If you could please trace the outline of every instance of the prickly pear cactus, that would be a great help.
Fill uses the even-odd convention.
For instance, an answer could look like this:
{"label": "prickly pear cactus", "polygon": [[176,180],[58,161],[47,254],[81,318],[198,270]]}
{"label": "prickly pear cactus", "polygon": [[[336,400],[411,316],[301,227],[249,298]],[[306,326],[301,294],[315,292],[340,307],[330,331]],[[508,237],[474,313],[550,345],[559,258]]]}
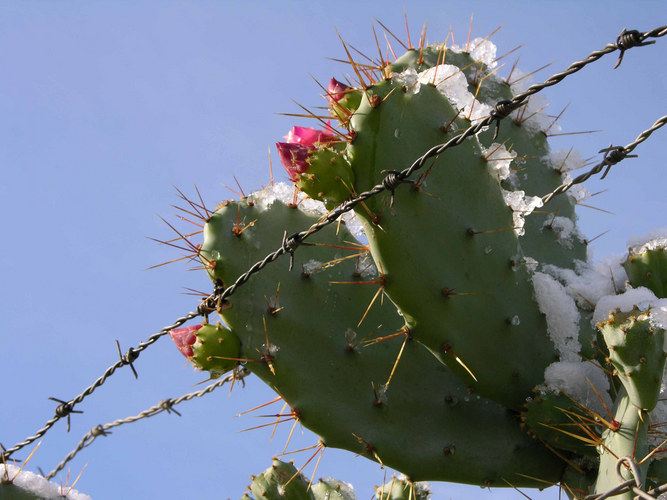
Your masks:
{"label": "prickly pear cactus", "polygon": [[[568,171],[583,164],[576,153],[550,152],[544,130],[554,125],[542,116],[536,99],[527,102],[494,130],[486,130],[432,159],[403,186],[385,175],[406,168],[433,146],[444,143],[490,112],[494,104],[521,91],[494,75],[495,46],[478,38],[469,51],[441,45],[413,47],[392,63],[381,61],[376,68],[355,69],[359,81],[351,86],[332,79],[325,97],[332,120],[322,129],[294,127],[276,148],[294,186],[275,184],[237,202],[225,202],[207,219],[198,255],[216,285],[229,285],[293,233],[310,227],[325,212],[381,183],[389,189],[355,206],[355,216],[314,234],[291,255],[290,263],[269,264],[217,308],[224,326],[183,329],[173,337],[182,353],[216,376],[242,363],[273,388],[291,408],[290,416],[319,435],[323,447],[344,448],[401,471],[412,481],[437,480],[481,485],[538,487],[561,482],[574,493],[603,492],[618,484],[614,466],[621,456],[630,456],[654,484],[667,482],[658,424],[666,418],[664,396],[666,244],[662,235],[634,246],[625,262],[610,270],[586,261],[586,241],[576,228],[575,207],[588,193],[580,186],[543,204],[541,197],[571,178]],[[385,485],[392,499],[405,491]]]}

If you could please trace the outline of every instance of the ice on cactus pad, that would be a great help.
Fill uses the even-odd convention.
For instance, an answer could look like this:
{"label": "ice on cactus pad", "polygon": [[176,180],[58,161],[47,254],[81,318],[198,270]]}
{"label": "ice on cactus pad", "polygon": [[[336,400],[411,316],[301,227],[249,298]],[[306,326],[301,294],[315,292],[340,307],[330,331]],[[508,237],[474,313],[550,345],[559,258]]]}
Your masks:
{"label": "ice on cactus pad", "polygon": [[649,317],[652,324],[657,327],[667,329],[667,299],[658,299],[652,291],[645,287],[631,288],[622,294],[616,295],[610,295],[601,297],[596,306],[593,318],[594,325],[609,318],[610,313],[618,309],[622,312],[631,312],[635,306],[641,311],[649,311]]}
{"label": "ice on cactus pad", "polygon": [[567,292],[577,303],[581,309],[593,309],[601,297],[614,294],[627,281],[627,275],[621,264],[621,256],[607,258],[596,262],[577,262],[576,271],[551,265],[544,266],[542,270],[563,283]]}
{"label": "ice on cactus pad", "polygon": [[9,464],[0,464],[0,480],[6,481],[7,479],[18,488],[26,490],[34,494],[34,496],[48,500],[92,500],[89,496],[78,492],[78,491],[65,486],[51,482],[41,476],[25,470],[19,472],[20,467]]}
{"label": "ice on cactus pad", "polygon": [[556,234],[558,243],[564,247],[570,249],[573,245],[573,241],[575,238],[581,241],[584,239],[575,224],[569,217],[557,216],[547,220],[543,225],[543,229],[552,230]]}
{"label": "ice on cactus pad", "polygon": [[561,173],[568,172],[579,169],[584,167],[586,162],[578,151],[572,149],[568,150],[563,150],[553,151],[548,154],[544,158],[549,166]]}
{"label": "ice on cactus pad", "polygon": [[561,361],[575,361],[580,359],[578,354],[581,349],[581,345],[578,338],[579,328],[579,312],[575,303],[561,284],[548,274],[537,272],[533,274],[533,283],[536,297],[540,311],[546,316],[548,334],[559,354]]}
{"label": "ice on cactus pad", "polygon": [[[561,391],[582,405],[602,415],[606,414],[604,405],[612,409],[613,404],[608,393],[609,385],[607,376],[601,367],[592,362],[574,361],[558,361],[548,366],[545,371],[545,386],[546,392]],[[604,406],[598,397],[598,394],[603,398]]]}
{"label": "ice on cactus pad", "polygon": [[478,37],[467,43],[461,46],[454,44],[448,47],[452,51],[457,53],[464,52],[469,52],[471,58],[484,64],[490,68],[495,68],[497,65],[496,57],[497,49],[496,45],[492,42],[485,38]]}
{"label": "ice on cactus pad", "polygon": [[540,197],[526,196],[524,191],[519,190],[515,191],[511,191],[503,190],[502,193],[505,203],[512,209],[513,227],[516,234],[520,236],[524,234],[525,217],[531,213],[534,209],[542,206],[542,201]]}
{"label": "ice on cactus pad", "polygon": [[473,121],[487,117],[492,109],[489,105],[483,104],[476,100],[473,95],[468,89],[468,83],[466,78],[459,68],[453,65],[443,64],[431,68],[423,72],[419,73],[419,82],[423,84],[429,84],[434,83],[438,91],[449,100],[453,107],[462,111],[462,116]]}
{"label": "ice on cactus pad", "polygon": [[[286,205],[292,205],[295,201],[295,189],[294,185],[282,182],[278,182],[268,186],[263,190],[252,193],[249,197],[262,209],[267,209],[276,201],[281,202]],[[296,203],[298,208],[304,212],[319,216],[326,215],[328,211],[322,202],[309,198],[304,193],[299,191],[296,196]],[[353,211],[350,211],[341,216],[351,234],[357,238],[363,238],[364,234],[363,227]]]}
{"label": "ice on cactus pad", "polygon": [[510,169],[511,162],[515,159],[517,155],[516,151],[508,151],[505,145],[494,143],[487,148],[481,146],[482,150],[482,154],[491,168],[497,172],[499,180],[504,180],[510,177],[511,170]]}
{"label": "ice on cactus pad", "polygon": [[628,240],[628,245],[631,256],[641,254],[649,250],[654,250],[660,248],[667,248],[667,227],[665,227],[660,229],[653,231],[646,235],[638,238],[636,237]]}

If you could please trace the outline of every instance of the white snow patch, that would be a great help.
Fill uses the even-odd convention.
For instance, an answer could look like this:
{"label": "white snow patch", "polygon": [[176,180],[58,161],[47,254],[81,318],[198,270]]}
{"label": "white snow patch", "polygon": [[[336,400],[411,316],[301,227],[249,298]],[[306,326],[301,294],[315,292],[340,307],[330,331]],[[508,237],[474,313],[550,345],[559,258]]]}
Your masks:
{"label": "white snow patch", "polygon": [[496,57],[497,49],[496,45],[487,39],[478,37],[471,41],[470,46],[474,48],[470,51],[470,56],[475,60],[483,63],[491,69],[495,68],[497,66]]}
{"label": "white snow patch", "polygon": [[76,490],[69,490],[69,488],[49,481],[41,476],[24,470],[19,473],[20,467],[9,464],[0,464],[0,478],[9,478],[15,486],[33,493],[39,497],[48,500],[91,500],[90,496],[80,493]]}
{"label": "white snow patch", "polygon": [[601,297],[596,306],[593,318],[594,324],[607,320],[612,312],[618,309],[622,312],[631,312],[635,306],[641,311],[647,311],[651,308],[650,315],[657,326],[664,328],[667,324],[665,321],[665,312],[663,308],[667,307],[667,299],[658,299],[650,289],[643,287],[631,288],[618,295],[610,295]]}
{"label": "white snow patch", "polygon": [[540,311],[545,314],[547,323],[547,331],[559,354],[561,361],[577,361],[581,358],[577,355],[582,348],[578,338],[579,328],[579,312],[574,301],[567,293],[566,288],[549,275],[541,272],[535,272],[532,278],[536,297]]}
{"label": "white snow patch", "polygon": [[542,270],[564,284],[567,292],[577,303],[581,309],[593,309],[601,297],[608,295],[613,295],[624,288],[624,284],[627,280],[627,275],[621,264],[621,256],[614,256],[595,262],[589,262],[577,261],[575,270],[561,268],[553,265],[545,265]]}
{"label": "white snow patch", "polygon": [[540,208],[543,204],[540,197],[526,196],[524,191],[519,190],[515,191],[508,191],[503,189],[502,192],[503,198],[505,202],[513,211],[513,227],[516,234],[520,236],[524,234],[525,216],[529,215],[535,208]]}
{"label": "white snow patch", "polygon": [[[545,369],[545,379],[546,391],[562,391],[582,405],[602,415],[606,414],[604,407],[595,393],[596,390],[603,399],[608,408],[613,408],[613,403],[608,393],[610,387],[607,377],[602,369],[596,364],[574,360],[554,362]],[[591,386],[591,383],[595,388],[595,392]]]}
{"label": "white snow patch", "polygon": [[570,149],[572,150],[560,150],[551,152],[543,158],[549,166],[560,172],[567,172],[579,169],[585,167],[585,160],[582,158],[580,153],[576,150]]}
{"label": "white snow patch", "polygon": [[[528,98],[524,105],[517,109],[510,115],[512,119],[520,122],[535,131],[545,131],[548,127],[550,132],[557,132],[561,130],[560,124],[553,124],[554,119],[542,112],[548,105],[545,97],[540,94],[534,94]],[[515,69],[512,75],[512,80],[510,83],[514,96],[523,92],[533,83],[533,79],[520,70]]]}
{"label": "white snow patch", "polygon": [[[286,205],[291,205],[294,201],[294,186],[283,182],[279,182],[268,186],[262,191],[253,192],[250,196],[254,198],[257,206],[264,210],[268,209],[274,202],[280,202]],[[308,197],[303,192],[299,192],[296,199],[298,209],[310,214],[318,216],[322,216],[328,212],[324,204],[321,202]],[[347,228],[355,238],[365,238],[365,234],[361,223],[353,211],[349,211],[341,216]]]}
{"label": "white snow patch", "polygon": [[448,47],[452,52],[459,53],[465,52],[467,47],[471,57],[475,60],[483,63],[492,69],[497,66],[496,57],[497,48],[495,44],[487,39],[477,37],[468,44],[460,46],[456,44],[454,44]]}
{"label": "white snow patch", "polygon": [[565,248],[571,249],[573,245],[573,239],[576,238],[581,241],[584,239],[573,221],[567,217],[561,216],[557,216],[544,222],[543,227],[554,231],[557,237],[557,242]]}
{"label": "white snow patch", "polygon": [[474,98],[473,94],[469,92],[467,80],[462,71],[456,66],[447,64],[443,64],[431,68],[419,74],[419,82],[423,84],[428,84],[434,82],[437,90],[450,101],[453,106],[462,111],[462,116],[472,121],[485,118],[488,116],[492,108],[489,105],[481,103]]}
{"label": "white snow patch", "polygon": [[338,489],[342,497],[348,499],[356,499],[355,491],[353,485],[331,477],[320,478],[320,482],[327,484],[330,487]]}
{"label": "white snow patch", "polygon": [[408,94],[416,94],[420,91],[421,85],[419,81],[419,76],[414,68],[410,67],[400,73],[391,72],[390,76],[394,82],[404,87]]}
{"label": "white snow patch", "polygon": [[497,143],[493,143],[487,148],[481,145],[482,155],[493,170],[497,173],[499,180],[504,180],[508,178],[511,172],[510,167],[512,161],[516,158],[517,154],[515,151],[508,151],[505,146]]}
{"label": "white snow patch", "polygon": [[630,255],[638,255],[650,250],[655,250],[660,248],[664,249],[667,248],[667,227],[663,227],[663,228],[653,231],[642,237],[634,237],[628,240],[629,251]]}

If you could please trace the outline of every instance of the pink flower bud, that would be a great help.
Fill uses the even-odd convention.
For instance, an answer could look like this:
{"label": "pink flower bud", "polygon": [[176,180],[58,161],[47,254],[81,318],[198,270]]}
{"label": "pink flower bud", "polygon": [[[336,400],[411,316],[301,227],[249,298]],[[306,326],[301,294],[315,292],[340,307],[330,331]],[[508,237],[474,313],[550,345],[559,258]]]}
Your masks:
{"label": "pink flower bud", "polygon": [[295,182],[299,180],[300,174],[305,172],[308,168],[307,160],[310,154],[310,149],[307,147],[297,143],[276,143],[281,162],[286,170],[291,181]]}
{"label": "pink flower bud", "polygon": [[313,147],[319,144],[323,144],[335,140],[335,136],[329,123],[326,130],[319,130],[312,128],[294,126],[284,138],[288,144],[300,144],[307,147]]}
{"label": "pink flower bud", "polygon": [[193,352],[192,347],[196,340],[196,332],[202,327],[201,323],[200,325],[188,326],[188,327],[172,329],[169,333],[170,336],[176,345],[178,349],[186,358],[191,359],[193,356]]}
{"label": "pink flower bud", "polygon": [[337,79],[332,78],[328,86],[327,91],[327,99],[332,103],[340,101],[344,97],[346,92],[351,88],[346,85],[336,80]]}

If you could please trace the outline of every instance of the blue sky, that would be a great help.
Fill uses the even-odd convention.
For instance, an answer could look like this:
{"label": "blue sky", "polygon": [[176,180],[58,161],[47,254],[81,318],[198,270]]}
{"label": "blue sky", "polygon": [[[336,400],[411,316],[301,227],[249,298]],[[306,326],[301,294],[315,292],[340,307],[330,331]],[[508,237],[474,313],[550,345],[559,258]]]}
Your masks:
{"label": "blue sky", "polygon": [[[396,32],[404,33],[402,2],[165,2],[31,1],[0,2],[0,162],[3,174],[0,186],[0,207],[5,237],[0,256],[0,364],[3,368],[0,440],[7,448],[34,432],[54,413],[50,396],[69,400],[116,361],[115,340],[126,350],[196,306],[196,299],[183,293],[185,287],[208,290],[209,279],[179,263],[146,272],[150,266],[179,256],[146,237],[171,238],[170,231],[157,215],[174,222],[175,186],[193,195],[195,183],[209,206],[234,195],[222,185],[233,186],[235,176],[246,192],[268,183],[268,150],[298,121],[278,114],[299,112],[292,99],[310,107],[320,105],[320,90],[310,75],[323,82],[348,70],[329,58],[343,55],[335,29],[356,48],[373,51],[372,20],[378,18]],[[87,464],[77,488],[96,498],[240,497],[251,475],[264,470],[283,446],[288,429],[269,443],[269,431],[237,432],[257,424],[254,418],[233,416],[273,397],[270,392],[254,379],[230,397],[226,389],[179,407],[182,417],[165,414],[118,429],[81,453],[70,465],[74,476]],[[665,2],[567,1],[426,1],[407,7],[413,41],[427,20],[429,41],[444,40],[451,26],[458,41],[465,40],[473,13],[473,36],[484,36],[503,24],[493,39],[501,54],[523,43],[519,67],[528,72],[554,61],[535,77],[538,82],[615,39],[622,28],[648,30],[667,21]],[[608,56],[545,93],[554,115],[570,104],[561,121],[563,132],[600,130],[592,134],[553,137],[553,149],[575,148],[588,158],[610,143],[627,144],[667,111],[667,39],[627,53],[620,69],[613,71],[616,55]],[[49,432],[29,466],[50,471],[92,426],[137,413],[162,399],[190,392],[205,377],[192,371],[167,339],[162,339],[138,358],[138,380],[125,368],[79,407],[86,413],[74,416],[69,435],[62,422]],[[592,245],[596,258],[624,252],[626,239],[666,225],[664,129],[635,150],[640,155],[615,167],[605,181],[589,181],[590,192],[605,190],[593,203],[615,215],[581,207],[582,231],[590,238],[610,230]],[[384,474],[376,464],[344,452],[327,450],[317,473],[355,483],[360,499],[370,497],[372,484],[381,484]],[[435,497],[460,499],[482,494],[497,498],[521,498],[517,492],[434,484]],[[315,438],[303,431],[303,447],[315,443]],[[558,498],[557,491],[551,490],[532,498]],[[292,457],[299,464],[308,458],[303,453]]]}

